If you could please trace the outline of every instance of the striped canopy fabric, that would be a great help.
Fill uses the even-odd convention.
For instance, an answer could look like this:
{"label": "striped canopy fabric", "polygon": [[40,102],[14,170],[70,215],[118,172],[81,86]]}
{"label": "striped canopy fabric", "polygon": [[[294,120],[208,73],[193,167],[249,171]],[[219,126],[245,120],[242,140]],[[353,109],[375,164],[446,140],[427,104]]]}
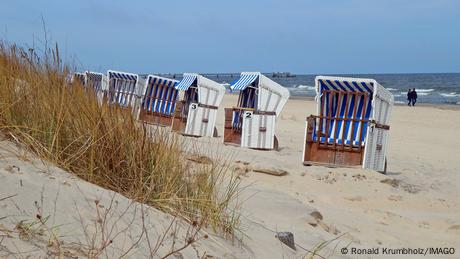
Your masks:
{"label": "striped canopy fabric", "polygon": [[137,81],[137,75],[128,73],[118,72],[113,71],[109,71],[109,79],[119,79],[129,81]]}
{"label": "striped canopy fabric", "polygon": [[324,79],[318,79],[318,82],[321,88],[321,93],[325,90],[333,90],[349,92],[366,92],[372,95],[374,85],[372,82],[364,81],[346,81],[342,80]]}
{"label": "striped canopy fabric", "polygon": [[243,90],[248,86],[258,79],[259,75],[259,73],[243,73],[240,78],[231,84],[230,87],[233,90]]}
{"label": "striped canopy fabric", "polygon": [[163,114],[167,115],[171,115],[174,111],[179,91],[175,87],[178,81],[174,80],[150,75],[147,79],[147,84],[145,93],[142,102],[142,108],[149,112],[154,112]]}
{"label": "striped canopy fabric", "polygon": [[185,73],[182,79],[175,87],[178,90],[184,91],[188,90],[188,89],[196,80],[198,76],[197,74],[189,74]]}
{"label": "striped canopy fabric", "polygon": [[121,106],[126,107],[134,105],[138,75],[128,73],[112,71],[108,71],[109,88],[110,96],[110,103],[117,103]]}
{"label": "striped canopy fabric", "polygon": [[[360,145],[364,146],[367,132],[367,126],[368,122],[354,121],[350,120],[368,120],[371,115],[374,84],[368,80],[362,80],[356,79],[350,80],[340,79],[325,79],[317,79],[317,84],[319,108],[319,115],[332,118],[324,118],[319,120],[319,125],[315,125],[316,130],[313,135],[315,142],[317,139],[317,132],[320,131],[321,137],[320,141],[323,143],[327,142],[332,144],[335,140],[336,144],[356,145]],[[340,119],[351,119],[346,121]]]}

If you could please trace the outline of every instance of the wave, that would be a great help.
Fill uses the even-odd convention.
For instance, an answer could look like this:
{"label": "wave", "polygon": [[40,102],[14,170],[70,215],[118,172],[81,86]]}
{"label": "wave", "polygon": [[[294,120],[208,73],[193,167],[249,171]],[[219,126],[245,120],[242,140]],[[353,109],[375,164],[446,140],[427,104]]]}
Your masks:
{"label": "wave", "polygon": [[386,88],[387,90],[392,91],[397,91],[399,89],[391,88]]}
{"label": "wave", "polygon": [[456,92],[453,92],[449,93],[438,93],[442,96],[447,97],[460,97],[460,94],[457,94]]}
{"label": "wave", "polygon": [[[425,92],[427,91],[418,91],[417,89],[417,95],[420,96],[426,96],[431,94],[431,91]],[[400,92],[402,96],[403,95],[407,95],[407,92]]]}
{"label": "wave", "polygon": [[300,89],[315,90],[315,87],[314,86],[304,85],[299,85],[295,86],[295,88]]}
{"label": "wave", "polygon": [[395,94],[392,96],[397,97],[401,97],[403,95],[399,94]]}
{"label": "wave", "polygon": [[428,93],[433,91],[436,89],[416,89],[416,92],[419,93],[419,92],[422,93]]}

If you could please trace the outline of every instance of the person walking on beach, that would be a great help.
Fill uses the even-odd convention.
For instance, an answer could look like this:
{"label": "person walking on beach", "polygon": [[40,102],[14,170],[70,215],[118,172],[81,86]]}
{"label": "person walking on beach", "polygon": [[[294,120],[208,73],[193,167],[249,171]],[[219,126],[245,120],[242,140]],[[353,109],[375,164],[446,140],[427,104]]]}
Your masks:
{"label": "person walking on beach", "polygon": [[411,93],[411,100],[412,106],[416,106],[415,105],[417,98],[417,93],[415,88],[414,87]]}
{"label": "person walking on beach", "polygon": [[411,106],[412,100],[412,91],[410,88],[407,93],[408,106]]}

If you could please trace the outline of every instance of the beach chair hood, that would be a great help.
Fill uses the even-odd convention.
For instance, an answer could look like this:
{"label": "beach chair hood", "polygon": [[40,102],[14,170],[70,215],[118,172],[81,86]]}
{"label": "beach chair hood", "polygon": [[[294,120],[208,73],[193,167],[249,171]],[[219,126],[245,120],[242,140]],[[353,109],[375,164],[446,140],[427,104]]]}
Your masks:
{"label": "beach chair hood", "polygon": [[[382,114],[381,110],[390,110],[385,107],[381,108],[382,102],[387,103],[390,107],[394,105],[394,98],[392,94],[375,80],[374,79],[358,78],[337,77],[325,76],[317,76],[315,80],[316,84],[317,111],[320,116],[321,105],[325,105],[319,102],[319,99],[325,90],[334,90],[355,93],[355,92],[368,93],[369,97],[367,106],[369,110],[366,114],[366,119],[370,119],[382,124],[388,124],[390,114]],[[325,107],[324,112],[327,113],[327,107]]]}
{"label": "beach chair hood", "polygon": [[198,89],[198,102],[201,104],[215,106],[219,106],[225,93],[225,87],[221,84],[207,78],[201,75],[194,73],[184,73],[183,78],[176,86],[176,89],[183,91],[189,90],[190,86],[195,85]]}
{"label": "beach chair hood", "polygon": [[255,82],[256,84],[258,97],[257,108],[258,110],[268,112],[275,112],[278,116],[282,110],[290,95],[289,90],[265,76],[258,72],[243,72],[238,80],[232,83],[230,87],[233,90],[238,91],[242,91],[250,85]]}

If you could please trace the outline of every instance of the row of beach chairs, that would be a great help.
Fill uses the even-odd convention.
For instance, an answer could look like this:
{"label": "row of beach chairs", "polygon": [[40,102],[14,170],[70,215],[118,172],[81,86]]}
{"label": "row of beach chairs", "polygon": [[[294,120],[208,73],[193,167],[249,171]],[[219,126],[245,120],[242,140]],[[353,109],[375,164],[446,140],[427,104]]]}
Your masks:
{"label": "row of beach chairs", "polygon": [[[388,144],[389,119],[394,100],[392,94],[373,79],[320,76],[315,78],[317,114],[309,116],[306,120],[303,159],[305,165],[359,166],[383,172],[386,170],[386,156]],[[180,81],[154,75],[143,77],[136,74],[110,70],[105,74],[88,71],[81,73],[74,73],[70,82],[80,81],[85,87],[93,89],[99,101],[131,110],[135,118],[145,123],[169,127],[173,130],[187,136],[202,137],[217,137],[216,120],[218,110],[226,90],[224,86],[201,75],[193,73],[185,73]],[[239,78],[230,85],[231,91],[239,92],[238,102],[235,107],[225,108],[224,143],[237,145],[243,147],[265,150],[278,149],[278,142],[275,133],[277,119],[290,96],[287,89],[259,72],[243,72]]]}

